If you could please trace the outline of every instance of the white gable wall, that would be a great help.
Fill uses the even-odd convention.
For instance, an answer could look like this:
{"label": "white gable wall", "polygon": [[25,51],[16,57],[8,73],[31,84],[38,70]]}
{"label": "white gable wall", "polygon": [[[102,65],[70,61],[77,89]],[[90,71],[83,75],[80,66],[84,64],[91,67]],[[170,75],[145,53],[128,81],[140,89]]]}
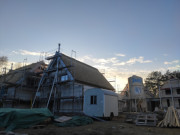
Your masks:
{"label": "white gable wall", "polygon": [[111,114],[112,112],[114,116],[118,116],[118,97],[116,96],[108,95],[104,95],[104,117],[109,117]]}
{"label": "white gable wall", "polygon": [[[101,89],[97,88],[93,88],[95,89],[90,89],[85,92],[84,97],[84,113],[91,116],[102,117],[110,117],[110,116],[112,112],[114,116],[118,116],[118,95],[115,93],[111,91]],[[97,98],[97,103],[95,104],[91,104],[91,96],[96,96]]]}
{"label": "white gable wall", "polygon": [[[98,90],[100,89],[92,89],[87,91],[86,90],[84,97],[84,113],[88,115],[93,116],[102,117],[104,114],[103,115],[104,111],[103,113],[104,109],[104,99],[103,95],[104,96],[102,92],[100,91]],[[97,96],[97,104],[91,104],[91,96]]]}

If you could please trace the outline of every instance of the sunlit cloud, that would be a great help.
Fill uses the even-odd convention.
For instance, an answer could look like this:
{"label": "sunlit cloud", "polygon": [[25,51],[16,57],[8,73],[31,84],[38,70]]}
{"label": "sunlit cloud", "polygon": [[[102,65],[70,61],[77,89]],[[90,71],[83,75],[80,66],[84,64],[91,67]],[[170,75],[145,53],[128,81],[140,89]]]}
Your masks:
{"label": "sunlit cloud", "polygon": [[13,53],[23,55],[27,55],[36,56],[40,56],[41,54],[41,52],[36,52],[24,50],[19,50],[17,51],[12,51]]}
{"label": "sunlit cloud", "polygon": [[138,62],[139,63],[150,63],[153,61],[149,60],[144,60],[144,57],[140,56],[139,58],[135,58],[137,57],[129,59],[128,61],[116,63],[113,65],[118,66],[131,65],[132,65]]}
{"label": "sunlit cloud", "polygon": [[151,63],[153,61],[149,60],[144,60],[144,57],[140,56],[139,58],[134,57],[136,58],[132,58],[126,62],[126,63],[131,65],[137,63],[137,62],[142,63]]}
{"label": "sunlit cloud", "polygon": [[[18,62],[12,61],[8,61],[6,67],[5,65],[6,69],[6,73],[10,71],[11,69],[14,70],[18,68],[23,67],[23,66],[31,64],[32,63],[26,62]],[[0,74],[3,74],[3,69],[4,67],[0,69]]]}
{"label": "sunlit cloud", "polygon": [[90,61],[97,64],[106,64],[113,63],[117,63],[118,61],[116,57],[108,58],[107,59],[101,58],[97,59],[99,58],[95,58],[90,56],[85,56],[77,59],[83,62],[88,61]]}
{"label": "sunlit cloud", "polygon": [[130,58],[129,60],[125,61],[121,61],[116,57],[106,58],[108,59],[100,58],[95,58],[92,56],[91,56],[87,55],[89,56],[84,56],[77,59],[92,66],[96,68],[109,80],[115,79],[117,81],[115,82],[111,82],[112,85],[119,91],[123,89],[127,83],[128,77],[130,77],[133,75],[138,75],[142,77],[143,78],[147,77],[148,73],[152,72],[150,71],[152,70],[138,70],[132,69],[134,70],[130,70],[124,65],[128,65],[128,67],[131,65],[138,63],[142,64],[143,63],[149,63],[153,61],[149,60],[144,60],[144,57],[141,56],[137,58]]}
{"label": "sunlit cloud", "polygon": [[163,54],[163,56],[168,56],[168,54]]}
{"label": "sunlit cloud", "polygon": [[109,64],[113,64],[110,66],[114,65],[112,66],[118,66],[131,65],[137,63],[137,62],[142,63],[150,63],[153,61],[149,60],[144,60],[144,57],[140,56],[139,58],[134,57],[136,58],[132,58],[127,61],[122,61],[122,62],[120,61],[115,57],[105,59],[103,58],[96,58],[89,56],[85,56],[78,59],[79,60],[83,62],[88,61],[89,61],[96,64],[102,64],[100,65]]}
{"label": "sunlit cloud", "polygon": [[180,70],[180,65],[175,65],[177,66],[169,67],[167,68],[170,70]]}
{"label": "sunlit cloud", "polygon": [[117,55],[115,56],[125,57],[127,55],[120,53],[114,55]]}
{"label": "sunlit cloud", "polygon": [[167,65],[175,64],[179,63],[179,60],[175,60],[170,62],[165,61],[164,64]]}

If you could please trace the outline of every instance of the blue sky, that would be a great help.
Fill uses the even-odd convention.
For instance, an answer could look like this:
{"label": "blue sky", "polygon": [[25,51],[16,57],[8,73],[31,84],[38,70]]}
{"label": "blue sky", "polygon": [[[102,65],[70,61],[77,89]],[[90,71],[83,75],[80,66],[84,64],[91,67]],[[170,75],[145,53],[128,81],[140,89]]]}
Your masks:
{"label": "blue sky", "polygon": [[127,77],[128,77],[134,74],[139,75],[145,78],[149,72],[156,70],[164,72],[168,69],[173,70],[180,70],[180,64],[180,1],[178,0],[50,0],[0,0],[0,56],[4,55],[8,56],[10,62],[22,62],[26,57],[28,63],[39,61],[39,52],[46,52],[57,48],[58,43],[61,43],[61,50],[68,55],[71,55],[71,50],[75,50],[78,59],[97,68],[105,71],[107,78],[116,78],[116,87],[122,89],[127,81]]}

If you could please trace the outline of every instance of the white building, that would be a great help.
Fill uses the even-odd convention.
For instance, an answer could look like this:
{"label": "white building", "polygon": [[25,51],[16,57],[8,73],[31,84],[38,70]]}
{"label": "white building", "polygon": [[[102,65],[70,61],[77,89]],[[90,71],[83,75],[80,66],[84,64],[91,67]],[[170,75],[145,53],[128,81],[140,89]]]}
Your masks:
{"label": "white building", "polygon": [[100,89],[98,88],[93,88],[95,89],[90,89],[85,91],[84,98],[84,113],[91,116],[104,117],[108,117],[112,118],[114,116],[118,116],[118,94],[112,91]]}
{"label": "white building", "polygon": [[166,82],[161,88],[160,91],[160,98],[162,106],[162,108],[166,109],[170,106],[174,106],[176,108],[180,109],[180,80],[178,79],[171,79],[167,81]]}

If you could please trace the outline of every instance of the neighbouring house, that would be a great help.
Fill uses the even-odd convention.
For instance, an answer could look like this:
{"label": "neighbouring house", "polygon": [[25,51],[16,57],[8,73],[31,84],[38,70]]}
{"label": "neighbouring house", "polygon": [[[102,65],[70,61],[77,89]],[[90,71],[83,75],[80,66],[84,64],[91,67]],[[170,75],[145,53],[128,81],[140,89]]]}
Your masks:
{"label": "neighbouring house", "polygon": [[176,108],[180,109],[180,80],[178,79],[171,79],[167,81],[166,81],[162,87],[160,89],[159,97],[160,97],[162,108],[166,109],[170,106],[174,106]]}
{"label": "neighbouring house", "polygon": [[6,74],[1,75],[0,78],[0,107],[5,107],[24,108],[30,108],[32,103],[32,100],[36,91],[39,81],[41,77],[41,74],[38,73],[42,72],[45,69],[47,65],[42,61],[25,66],[24,66],[15,70],[11,70]]}
{"label": "neighbouring house", "polygon": [[124,106],[122,108],[123,111],[130,111],[134,112],[143,111],[147,111],[147,103],[146,99],[148,95],[147,95],[145,90],[144,87],[143,83],[142,78],[134,75],[133,76],[128,78],[128,83],[120,94],[120,98],[123,102],[124,100]]}
{"label": "neighbouring house", "polygon": [[84,98],[84,92],[89,89],[96,88],[104,89],[114,91],[114,89],[112,86],[100,72],[95,68],[91,66],[81,62],[71,57],[69,57],[57,51],[53,56],[47,58],[47,60],[51,60],[51,61],[46,71],[44,72],[39,84],[39,86],[37,90],[36,95],[33,101],[33,107],[48,107],[52,112],[56,113],[60,113],[83,112]]}

